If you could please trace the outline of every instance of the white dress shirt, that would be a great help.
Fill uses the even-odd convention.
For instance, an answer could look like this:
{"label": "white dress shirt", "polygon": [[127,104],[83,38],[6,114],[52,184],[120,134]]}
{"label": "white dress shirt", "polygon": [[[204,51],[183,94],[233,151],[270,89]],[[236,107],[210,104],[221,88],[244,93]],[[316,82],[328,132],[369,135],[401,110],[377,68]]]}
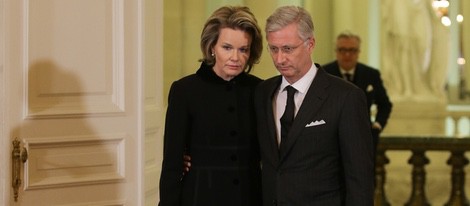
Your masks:
{"label": "white dress shirt", "polygon": [[[303,77],[293,84],[291,86],[297,90],[294,97],[295,107],[295,115],[296,115],[315,76],[317,72],[318,68],[313,63],[309,70]],[[280,119],[285,110],[287,97],[287,92],[284,88],[290,85],[284,77],[282,77],[282,81],[278,91],[277,91],[273,100],[273,104],[275,121],[277,134],[278,145],[280,142]]]}
{"label": "white dress shirt", "polygon": [[350,77],[352,81],[353,79],[354,81],[355,68],[352,68],[352,69],[348,71],[342,68],[340,68],[340,71],[343,77],[343,79],[347,80],[346,75],[346,74],[350,74],[352,76]]}

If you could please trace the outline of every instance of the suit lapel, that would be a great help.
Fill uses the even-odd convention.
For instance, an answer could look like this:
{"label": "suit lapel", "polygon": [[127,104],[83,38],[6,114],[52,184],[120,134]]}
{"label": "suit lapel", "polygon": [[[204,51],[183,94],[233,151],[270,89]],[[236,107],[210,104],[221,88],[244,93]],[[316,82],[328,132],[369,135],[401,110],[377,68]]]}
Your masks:
{"label": "suit lapel", "polygon": [[343,74],[342,76],[339,65],[337,61],[334,63],[334,70],[330,71],[332,72],[331,74],[341,78],[343,78]]}
{"label": "suit lapel", "polygon": [[364,80],[365,74],[364,76],[364,71],[360,65],[358,64],[356,67],[355,73],[354,76],[354,84],[364,90],[365,90],[366,85],[363,85],[368,83],[365,81]]}
{"label": "suit lapel", "polygon": [[319,68],[315,77],[303,101],[295,118],[291,129],[288,135],[287,141],[281,146],[280,151],[280,161],[282,161],[288,152],[292,147],[295,143],[297,139],[307,124],[311,122],[308,121],[312,121],[311,117],[319,110],[328,96],[326,89],[329,85],[326,73],[323,69]]}

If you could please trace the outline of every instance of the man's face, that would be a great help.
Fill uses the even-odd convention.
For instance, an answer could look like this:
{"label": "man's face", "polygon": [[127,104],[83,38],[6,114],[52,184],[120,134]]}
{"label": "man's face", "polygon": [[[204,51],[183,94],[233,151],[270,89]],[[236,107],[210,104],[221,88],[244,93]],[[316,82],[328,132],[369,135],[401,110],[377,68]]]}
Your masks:
{"label": "man's face", "polygon": [[311,56],[315,43],[315,39],[301,39],[298,34],[297,24],[291,24],[277,31],[267,33],[268,48],[274,64],[277,69],[287,80],[291,84],[295,82],[308,72],[312,64]]}
{"label": "man's face", "polygon": [[340,67],[346,70],[350,70],[356,66],[358,60],[360,49],[360,44],[358,40],[354,38],[341,38],[337,40],[336,49],[336,55],[338,63]]}

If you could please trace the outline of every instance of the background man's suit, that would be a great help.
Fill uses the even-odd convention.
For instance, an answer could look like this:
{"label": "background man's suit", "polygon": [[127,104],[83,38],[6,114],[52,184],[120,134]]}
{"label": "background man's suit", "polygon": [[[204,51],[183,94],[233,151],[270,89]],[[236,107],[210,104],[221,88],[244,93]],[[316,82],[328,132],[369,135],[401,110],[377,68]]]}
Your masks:
{"label": "background man's suit", "polygon": [[301,105],[285,142],[278,148],[275,122],[273,110],[273,100],[283,77],[277,76],[269,79],[261,83],[257,89],[255,97],[256,114],[262,161],[263,199],[263,205],[292,206],[304,205],[338,206],[342,205],[359,206],[367,206],[372,205],[374,172],[373,167],[373,147],[366,99],[363,92],[356,87],[338,78],[328,74],[317,65],[318,71]]}
{"label": "background man's suit", "polygon": [[[375,116],[375,122],[378,122],[384,129],[386,125],[392,109],[392,105],[383,84],[379,71],[373,68],[361,63],[357,63],[354,74],[353,83],[357,86],[363,90],[366,95],[368,108],[371,108],[372,103],[377,105],[377,112]],[[337,61],[335,61],[330,63],[323,66],[324,69],[329,73],[338,77],[343,78]],[[378,142],[379,134],[382,131],[373,129],[372,132],[374,139],[374,145],[376,146]]]}

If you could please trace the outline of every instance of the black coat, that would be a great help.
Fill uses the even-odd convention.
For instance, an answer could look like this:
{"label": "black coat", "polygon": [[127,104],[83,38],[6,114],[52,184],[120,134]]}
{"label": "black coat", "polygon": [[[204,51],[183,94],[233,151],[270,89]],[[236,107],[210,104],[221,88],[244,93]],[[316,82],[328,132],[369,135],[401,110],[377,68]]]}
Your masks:
{"label": "black coat", "polygon": [[[259,147],[257,140],[253,98],[255,86],[262,80],[254,76],[242,73],[230,81],[226,81],[217,76],[210,67],[203,63],[198,71],[173,83],[170,90],[164,137],[164,152],[162,170],[160,182],[160,206],[183,206],[187,205],[214,206],[222,205],[227,206],[257,206],[261,204],[261,187]],[[189,173],[183,176],[183,163],[182,156],[186,153],[192,157],[192,166]]]}
{"label": "black coat", "polygon": [[[385,127],[386,125],[392,109],[392,104],[388,96],[382,80],[380,76],[380,72],[378,70],[361,63],[356,64],[356,69],[354,75],[353,83],[364,91],[366,95],[368,107],[370,108],[373,103],[377,106],[377,112],[375,116],[375,121],[381,124],[382,127]],[[338,77],[343,78],[337,61],[335,61],[322,66],[327,72]]]}

